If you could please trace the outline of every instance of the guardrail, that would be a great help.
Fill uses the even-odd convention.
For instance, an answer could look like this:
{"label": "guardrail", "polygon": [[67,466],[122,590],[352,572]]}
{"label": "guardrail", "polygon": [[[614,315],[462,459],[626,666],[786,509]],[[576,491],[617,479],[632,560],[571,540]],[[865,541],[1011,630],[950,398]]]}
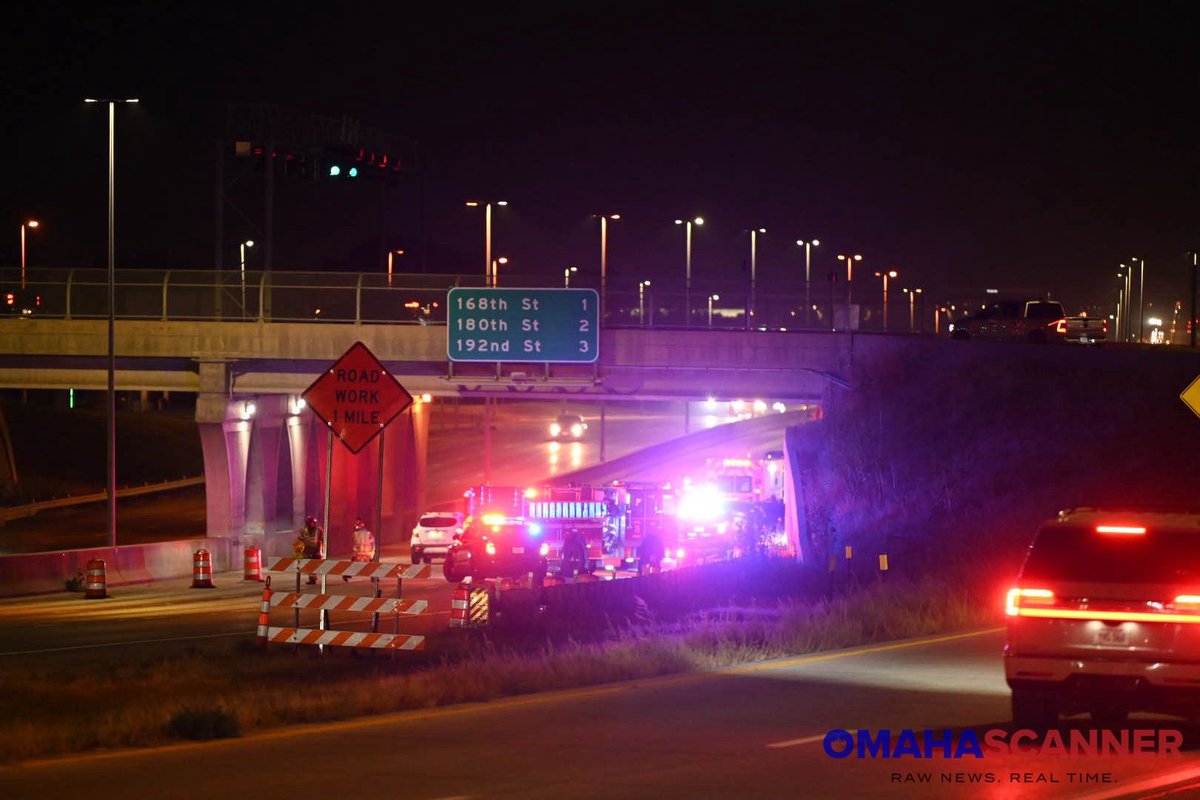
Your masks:
{"label": "guardrail", "polygon": [[[445,325],[449,290],[483,285],[483,276],[362,273],[160,269],[114,270],[115,318],[134,320],[248,322],[287,322]],[[803,281],[760,286],[753,292],[746,281],[714,280],[694,283],[690,292],[665,282],[661,287],[611,280],[604,288],[602,326],[610,328],[647,328],[658,327],[745,330],[846,330],[848,295],[815,281],[806,289]],[[29,270],[26,290],[1,280],[0,287],[16,298],[7,310],[14,314],[27,307],[30,315],[67,319],[107,319],[108,273],[103,269],[41,269]],[[935,326],[933,306],[926,307],[923,296],[906,297],[896,294],[887,333],[931,333]],[[856,329],[884,331],[887,313],[877,293],[854,293],[852,318]],[[547,288],[543,277],[506,275],[503,288]],[[600,289],[597,282],[582,277],[572,281],[571,287]]]}
{"label": "guardrail", "polygon": [[[0,525],[12,520],[34,516],[40,511],[106,501],[108,497],[107,491],[99,492],[41,501],[21,506],[0,508]],[[119,488],[116,493],[118,499],[167,491],[204,484],[206,479],[202,476],[134,487]]]}

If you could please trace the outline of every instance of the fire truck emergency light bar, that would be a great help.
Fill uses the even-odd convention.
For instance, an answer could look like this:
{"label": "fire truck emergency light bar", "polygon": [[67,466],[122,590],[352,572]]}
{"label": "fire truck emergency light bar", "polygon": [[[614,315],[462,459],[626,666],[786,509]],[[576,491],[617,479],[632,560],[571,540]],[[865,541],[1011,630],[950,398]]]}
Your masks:
{"label": "fire truck emergency light bar", "polygon": [[530,504],[530,517],[540,519],[578,519],[602,517],[607,515],[608,511],[606,503],[602,502],[572,502],[561,501],[557,502],[535,502]]}

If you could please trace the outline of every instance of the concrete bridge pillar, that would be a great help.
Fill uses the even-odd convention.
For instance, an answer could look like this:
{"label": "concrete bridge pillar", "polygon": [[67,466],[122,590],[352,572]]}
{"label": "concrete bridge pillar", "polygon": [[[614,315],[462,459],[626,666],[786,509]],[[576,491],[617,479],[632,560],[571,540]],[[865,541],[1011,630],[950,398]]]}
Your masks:
{"label": "concrete bridge pillar", "polygon": [[209,537],[234,539],[234,548],[239,547],[245,531],[245,490],[252,415],[247,401],[230,399],[227,389],[229,380],[228,365],[224,362],[212,361],[199,363],[199,391],[197,399],[195,417],[200,433],[206,480],[206,501],[207,533]]}
{"label": "concrete bridge pillar", "polygon": [[[265,395],[254,398],[255,410],[249,445],[245,497],[245,532],[248,537],[263,537],[282,522],[285,528],[292,528],[290,469],[290,443],[283,435],[285,423],[289,415],[290,400],[287,396]],[[279,512],[280,479],[288,479],[290,484],[282,488],[288,501],[287,508],[281,519]]]}

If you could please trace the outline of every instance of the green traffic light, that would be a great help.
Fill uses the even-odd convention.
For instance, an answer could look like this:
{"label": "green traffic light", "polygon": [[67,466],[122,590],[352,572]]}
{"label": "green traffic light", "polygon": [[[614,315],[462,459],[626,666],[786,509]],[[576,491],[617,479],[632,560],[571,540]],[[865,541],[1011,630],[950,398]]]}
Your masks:
{"label": "green traffic light", "polygon": [[336,165],[332,165],[329,170],[329,176],[334,177],[340,175],[341,171],[340,167]]}
{"label": "green traffic light", "polygon": [[355,167],[351,167],[348,172],[349,177],[356,177],[358,173],[357,168]]}

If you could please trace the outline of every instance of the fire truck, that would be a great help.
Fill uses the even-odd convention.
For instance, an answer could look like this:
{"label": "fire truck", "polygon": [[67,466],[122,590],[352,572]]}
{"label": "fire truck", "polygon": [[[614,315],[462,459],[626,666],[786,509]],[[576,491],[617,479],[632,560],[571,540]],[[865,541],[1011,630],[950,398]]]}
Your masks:
{"label": "fire truck", "polygon": [[548,558],[550,571],[564,577],[571,577],[601,569],[609,571],[630,570],[643,574],[675,565],[686,555],[679,546],[679,528],[675,510],[675,496],[670,487],[651,482],[615,482],[597,485],[561,485],[546,484],[523,488],[512,486],[476,486],[466,491],[468,515],[488,513],[519,517],[537,524],[549,548]]}

